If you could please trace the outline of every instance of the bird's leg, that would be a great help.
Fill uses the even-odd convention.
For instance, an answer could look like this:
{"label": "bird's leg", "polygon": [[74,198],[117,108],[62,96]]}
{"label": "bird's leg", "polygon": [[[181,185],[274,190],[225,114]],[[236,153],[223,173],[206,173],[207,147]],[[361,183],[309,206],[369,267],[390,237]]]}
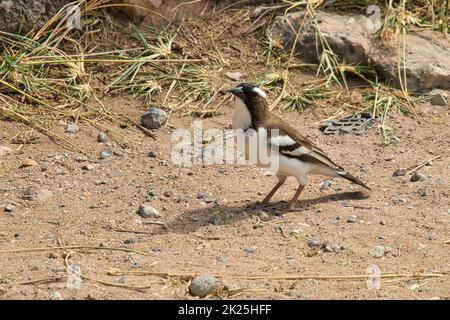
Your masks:
{"label": "bird's leg", "polygon": [[297,202],[298,198],[304,187],[303,185],[299,185],[299,186],[297,190],[289,204],[289,209],[294,210],[295,208],[295,203]]}
{"label": "bird's leg", "polygon": [[268,204],[271,199],[278,189],[283,185],[286,180],[286,177],[279,177],[279,181],[274,187],[267,195],[262,202],[264,204]]}

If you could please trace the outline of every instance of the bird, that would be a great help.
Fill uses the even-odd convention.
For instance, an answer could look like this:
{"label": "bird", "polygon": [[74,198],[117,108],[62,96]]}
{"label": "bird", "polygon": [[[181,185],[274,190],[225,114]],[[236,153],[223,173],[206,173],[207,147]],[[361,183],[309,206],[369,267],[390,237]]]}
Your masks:
{"label": "bird", "polygon": [[[322,149],[305,137],[296,129],[270,111],[268,105],[267,94],[259,87],[250,83],[242,83],[229,90],[233,97],[233,108],[232,125],[234,132],[238,131],[250,136],[255,135],[262,141],[261,145],[270,150],[269,156],[278,161],[274,174],[278,177],[278,182],[262,201],[262,205],[268,205],[272,197],[283,184],[289,176],[295,177],[299,185],[289,204],[289,209],[295,210],[297,201],[302,191],[308,182],[308,175],[318,175],[344,178],[370,191],[367,185],[331,160]],[[249,146],[244,146],[243,152],[247,161],[250,156],[249,151]],[[268,164],[261,164],[257,157],[255,163],[261,167]],[[249,144],[254,140],[246,139]]]}

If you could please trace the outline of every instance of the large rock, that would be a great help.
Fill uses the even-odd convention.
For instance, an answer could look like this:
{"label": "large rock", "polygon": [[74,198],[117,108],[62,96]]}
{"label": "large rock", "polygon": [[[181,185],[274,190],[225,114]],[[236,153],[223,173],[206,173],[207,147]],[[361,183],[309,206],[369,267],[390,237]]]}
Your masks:
{"label": "large rock", "polygon": [[198,1],[176,0],[117,0],[118,3],[122,3],[126,5],[118,9],[124,12],[136,23],[143,22],[147,24],[153,25],[170,21],[175,21],[198,16],[214,9],[220,9],[233,4],[234,2],[236,7],[246,5],[253,4],[272,3],[276,0],[248,0],[243,2],[242,0],[202,0]]}
{"label": "large rock", "polygon": [[54,15],[66,4],[70,2],[70,0],[0,0],[0,31],[3,31],[13,33],[20,31],[25,33],[33,29],[37,29],[44,25],[46,21]]}
{"label": "large rock", "polygon": [[[371,24],[368,18],[362,15],[342,15],[317,11],[317,20],[321,30],[332,50],[346,63],[367,65],[371,63],[385,80],[392,79],[395,85],[399,86],[399,81],[397,69],[397,41],[393,39],[387,43],[377,40],[374,34],[374,30],[369,30]],[[416,33],[406,35],[406,73],[408,89],[412,91],[426,90],[434,88],[450,89],[450,40],[438,32],[422,30]],[[287,50],[291,50],[299,24],[303,21],[305,12],[301,11],[278,17],[274,21],[273,36],[281,40]],[[306,62],[318,62],[319,58],[316,49],[316,25],[308,15],[305,24],[300,32],[296,50]]]}

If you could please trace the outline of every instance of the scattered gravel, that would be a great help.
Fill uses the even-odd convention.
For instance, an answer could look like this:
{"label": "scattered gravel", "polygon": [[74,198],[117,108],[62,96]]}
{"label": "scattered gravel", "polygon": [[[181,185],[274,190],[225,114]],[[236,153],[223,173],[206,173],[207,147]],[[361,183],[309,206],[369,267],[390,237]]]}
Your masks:
{"label": "scattered gravel", "polygon": [[103,132],[99,132],[97,139],[97,141],[101,143],[105,143],[109,141],[109,139],[107,135]]}
{"label": "scattered gravel", "polygon": [[204,275],[196,277],[192,280],[189,286],[189,291],[193,296],[204,297],[211,293],[214,289],[216,283],[216,279],[213,276],[209,275]]}
{"label": "scattered gravel", "polygon": [[161,216],[160,212],[153,207],[146,204],[142,204],[139,209],[138,212],[139,215],[144,218],[158,218]]}
{"label": "scattered gravel", "polygon": [[376,246],[369,251],[369,253],[372,257],[379,258],[383,257],[384,256],[386,252],[386,248],[383,246],[377,245],[379,246]]}
{"label": "scattered gravel", "polygon": [[414,172],[410,179],[411,183],[412,182],[422,181],[426,179],[426,176],[423,174],[417,171],[415,172]]}
{"label": "scattered gravel", "polygon": [[65,132],[68,133],[75,133],[79,132],[80,129],[78,125],[74,124],[68,124],[65,128]]}
{"label": "scattered gravel", "polygon": [[158,108],[150,108],[149,110],[144,113],[141,117],[141,123],[145,128],[150,129],[157,129],[164,125],[167,120],[168,116],[166,112]]}

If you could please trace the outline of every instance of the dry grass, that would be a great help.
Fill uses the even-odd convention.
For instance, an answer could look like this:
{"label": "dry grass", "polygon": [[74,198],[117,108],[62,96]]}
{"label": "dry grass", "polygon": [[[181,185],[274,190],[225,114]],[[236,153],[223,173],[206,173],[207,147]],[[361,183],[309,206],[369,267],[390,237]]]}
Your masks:
{"label": "dry grass", "polygon": [[[227,97],[223,89],[233,85],[223,74],[229,70],[240,70],[246,81],[252,80],[266,89],[274,100],[270,108],[280,107],[291,111],[333,105],[343,93],[334,89],[334,84],[340,85],[350,94],[346,78],[350,75],[364,80],[370,87],[362,91],[366,101],[362,108],[349,105],[352,111],[370,108],[374,114],[384,115],[393,110],[416,115],[414,101],[402,81],[402,92],[378,84],[376,73],[370,66],[346,65],[335,55],[317,26],[317,35],[320,61],[318,65],[304,64],[296,58],[293,48],[285,48],[271,36],[272,20],[275,14],[287,14],[293,10],[304,9],[314,21],[316,9],[327,9],[327,1],[294,1],[280,0],[278,5],[236,9],[232,6],[214,13],[204,20],[170,23],[163,29],[117,25],[104,10],[116,5],[107,0],[79,0],[82,14],[82,31],[73,31],[67,27],[64,8],[39,30],[24,36],[0,32],[0,101],[0,119],[21,122],[53,138],[68,148],[82,150],[71,142],[53,133],[52,127],[57,119],[67,122],[81,122],[103,129],[112,124],[132,124],[132,120],[116,114],[104,107],[99,100],[102,96],[116,91],[142,98],[146,106],[158,104],[169,111],[191,116],[205,117],[217,114]],[[448,32],[448,1],[392,1],[388,2],[385,22],[379,33],[380,38],[387,39],[397,34],[399,38],[414,25]],[[341,1],[332,10],[347,9],[358,11],[372,4],[384,5],[384,1]],[[320,77],[317,82],[299,85],[295,81],[298,69],[315,69]],[[399,73],[404,70],[405,62],[399,58]],[[214,18],[215,24],[207,23]],[[297,32],[301,32],[302,24]]]}

